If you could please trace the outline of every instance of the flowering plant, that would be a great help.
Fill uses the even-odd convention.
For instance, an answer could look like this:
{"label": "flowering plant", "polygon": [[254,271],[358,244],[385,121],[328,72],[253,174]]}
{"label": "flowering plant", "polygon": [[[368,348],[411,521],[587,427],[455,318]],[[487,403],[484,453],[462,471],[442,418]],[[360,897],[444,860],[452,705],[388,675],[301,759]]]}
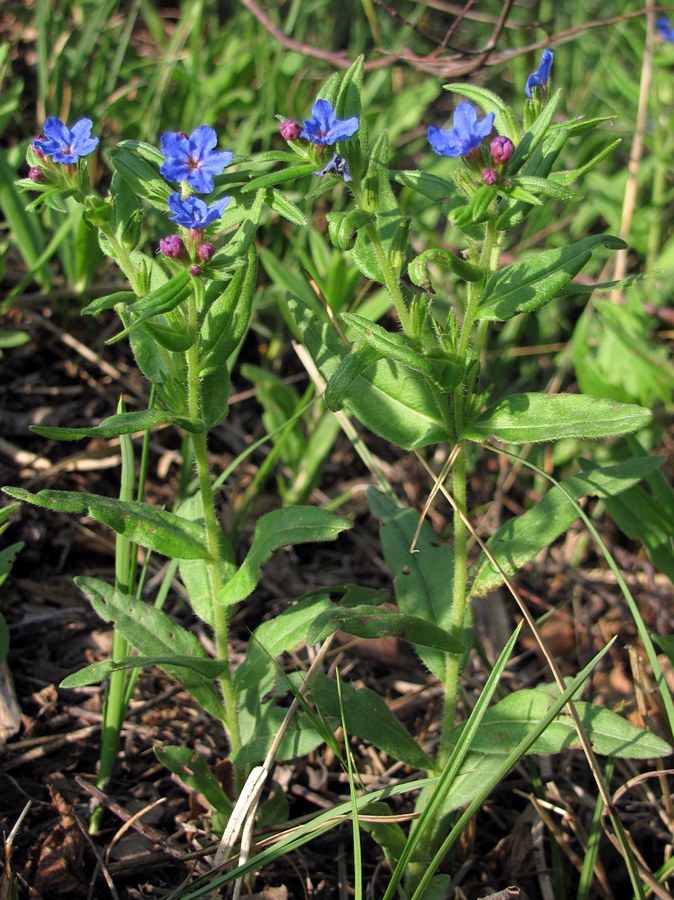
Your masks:
{"label": "flowering plant", "polygon": [[[573,524],[581,496],[613,497],[655,472],[660,462],[644,456],[609,466],[583,468],[493,535],[470,560],[468,471],[481,447],[626,435],[650,422],[649,410],[583,394],[500,393],[491,376],[485,351],[490,325],[529,315],[575,291],[573,280],[596,253],[625,247],[620,239],[599,233],[501,265],[505,237],[543,203],[565,204],[577,198],[570,185],[605,157],[606,147],[575,170],[554,168],[566,142],[597,127],[599,121],[555,121],[561,94],[547,92],[553,54],[546,50],[537,71],[528,78],[523,122],[493,92],[469,85],[446,86],[467,99],[456,106],[452,129],[427,128],[438,174],[427,169],[391,170],[389,136],[383,131],[371,146],[361,99],[363,61],[326,85],[303,126],[285,118],[280,128],[290,150],[255,156],[227,175],[226,196],[214,181],[234,159],[231,151],[216,151],[217,135],[208,126],[163,135],[160,147],[125,140],[109,151],[113,173],[108,197],[91,190],[85,157],[98,145],[87,119],[68,127],[51,118],[27,154],[33,176],[20,183],[57,209],[70,196],[82,204],[104,250],[127,278],[128,288],[95,300],[83,310],[89,316],[115,311],[130,347],[152,390],[147,410],[120,411],[97,425],[71,428],[36,426],[33,431],[50,439],[118,438],[124,459],[120,498],[54,490],[5,489],[13,497],[49,509],[92,517],[117,533],[115,583],[89,577],[77,580],[93,607],[116,631],[113,658],[73,674],[63,684],[88,685],[110,677],[99,785],[106,785],[135,670],[158,664],[223,725],[233,770],[233,795],[227,794],[195,753],[184,747],[157,748],[162,763],[206,792],[222,842],[214,863],[226,860],[247,816],[251,823],[274,759],[287,759],[327,741],[341,754],[332,732],[339,726],[425,775],[409,839],[394,825],[373,831],[393,869],[385,900],[405,881],[404,896],[445,895],[448,883],[434,872],[458,836],[453,811],[465,806],[469,816],[524,755],[556,753],[575,743],[611,756],[666,754],[669,746],[611,712],[574,699],[598,658],[567,684],[550,658],[555,687],[521,690],[487,708],[518,636],[510,637],[468,721],[456,722],[461,675],[473,642],[470,603],[500,586]],[[337,253],[385,295],[387,305],[325,311],[313,289],[288,291],[283,305],[329,410],[351,414],[367,429],[405,452],[442,447],[436,489],[444,490],[454,509],[451,543],[439,545],[429,525],[395,499],[393,488],[369,491],[370,514],[380,522],[383,554],[392,575],[393,594],[351,584],[309,593],[257,629],[243,660],[235,667],[230,655],[229,630],[233,608],[254,596],[265,563],[282,547],[303,542],[337,540],[353,523],[325,509],[294,503],[259,516],[247,548],[231,515],[221,516],[218,493],[229,472],[213,478],[208,457],[208,433],[228,416],[230,373],[251,321],[257,276],[256,237],[268,211],[303,229],[304,212],[278,188],[295,182],[306,193],[308,179],[327,176],[320,190],[335,186],[349,197],[347,208],[327,213],[327,235]],[[333,634],[406,638],[442,688],[442,722],[435,742],[417,740],[372,691],[344,686],[317,674]],[[131,435],[160,426],[178,427],[197,482],[186,473],[173,511],[155,508],[136,490]],[[214,656],[160,607],[141,600],[138,547],[172,558],[192,609],[213,635]],[[420,248],[397,193],[400,186],[447,219],[460,246]],[[303,684],[288,679],[296,699],[284,705],[274,659],[301,641],[323,645]],[[148,207],[167,224],[144,251],[141,226]],[[354,798],[352,813],[376,799],[378,816],[389,813],[381,794]],[[438,266],[453,277],[452,297],[444,298]],[[393,329],[380,323],[384,310],[396,318]],[[304,697],[308,691],[322,713],[315,716]],[[213,889],[234,876],[214,876]],[[325,147],[339,146],[326,163]]]}

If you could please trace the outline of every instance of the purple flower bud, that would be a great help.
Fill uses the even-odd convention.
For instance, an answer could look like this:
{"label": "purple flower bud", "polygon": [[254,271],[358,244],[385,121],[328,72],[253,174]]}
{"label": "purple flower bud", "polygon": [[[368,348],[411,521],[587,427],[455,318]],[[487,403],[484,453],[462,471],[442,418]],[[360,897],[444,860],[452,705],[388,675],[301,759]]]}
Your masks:
{"label": "purple flower bud", "polygon": [[194,265],[190,267],[190,274],[194,277],[200,277],[202,273],[201,267],[197,265]]}
{"label": "purple flower bud", "polygon": [[171,235],[160,239],[159,244],[159,249],[162,254],[170,258],[177,259],[186,256],[186,248],[182,238],[176,235]]}
{"label": "purple flower bud", "polygon": [[494,185],[498,181],[499,177],[498,172],[492,168],[487,167],[482,170],[482,179],[485,185]]}
{"label": "purple flower bud", "polygon": [[42,169],[38,167],[31,167],[29,170],[28,176],[33,182],[38,183],[42,183],[46,181],[45,175]]}
{"label": "purple flower bud", "polygon": [[279,129],[282,136],[286,141],[295,141],[300,137],[301,127],[297,122],[291,119],[286,119],[281,124]]}
{"label": "purple flower bud", "polygon": [[513,142],[508,138],[504,136],[497,136],[490,142],[490,152],[493,160],[496,165],[501,165],[509,161],[513,154],[515,148]]}
{"label": "purple flower bud", "polygon": [[200,261],[204,262],[208,262],[213,256],[215,252],[215,248],[214,244],[210,243],[204,243],[199,246],[197,251],[197,255]]}

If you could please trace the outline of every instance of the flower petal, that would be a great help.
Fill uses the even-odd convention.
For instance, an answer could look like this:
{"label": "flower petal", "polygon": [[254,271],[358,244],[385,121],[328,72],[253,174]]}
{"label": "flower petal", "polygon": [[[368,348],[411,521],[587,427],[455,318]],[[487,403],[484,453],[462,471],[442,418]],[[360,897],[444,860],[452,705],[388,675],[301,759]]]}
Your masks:
{"label": "flower petal", "polygon": [[177,132],[169,132],[161,136],[161,148],[163,155],[167,158],[184,158],[186,162],[189,152],[189,143],[187,138],[183,135]]}
{"label": "flower petal", "polygon": [[69,146],[71,139],[71,132],[62,121],[55,117],[48,117],[45,122],[43,129],[44,134],[53,142],[62,146]]}
{"label": "flower petal", "polygon": [[195,130],[191,135],[189,139],[189,152],[200,159],[206,157],[209,153],[217,144],[217,135],[214,129],[206,125],[202,125]]}
{"label": "flower petal", "polygon": [[346,120],[335,120],[335,123],[326,135],[326,143],[333,144],[345,140],[354,134],[359,128],[359,117],[352,117]]}
{"label": "flower petal", "polygon": [[166,160],[160,167],[160,173],[167,181],[179,182],[185,179],[191,171],[186,161],[180,158],[172,157]]}

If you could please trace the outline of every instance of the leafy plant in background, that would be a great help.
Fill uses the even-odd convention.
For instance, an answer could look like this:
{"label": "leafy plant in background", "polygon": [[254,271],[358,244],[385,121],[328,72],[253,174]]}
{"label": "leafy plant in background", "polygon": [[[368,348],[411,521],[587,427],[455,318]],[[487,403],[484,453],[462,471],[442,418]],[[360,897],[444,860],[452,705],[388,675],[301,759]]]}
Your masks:
{"label": "leafy plant in background", "polygon": [[[592,133],[604,119],[554,121],[561,97],[548,88],[553,55],[548,51],[528,83],[522,124],[494,93],[467,84],[447,87],[468,99],[457,106],[452,129],[428,128],[433,150],[454,160],[446,178],[415,170],[389,170],[390,150],[386,131],[371,144],[361,99],[362,63],[327,81],[303,127],[289,119],[280,128],[290,148],[247,158],[216,150],[217,136],[211,128],[165,134],[159,148],[141,141],[122,141],[108,152],[113,170],[110,194],[104,199],[90,188],[85,157],[93,150],[89,119],[69,127],[52,118],[27,153],[31,173],[21,186],[39,193],[31,208],[60,207],[68,197],[83,206],[86,221],[97,227],[101,249],[121,268],[130,288],[96,300],[83,311],[90,316],[114,308],[123,326],[113,341],[128,338],[138,366],[152,386],[148,410],[119,413],[90,428],[34,428],[47,438],[120,437],[124,461],[120,498],[47,490],[4,489],[13,497],[53,510],[92,517],[118,533],[115,585],[84,577],[78,583],[102,618],[115,626],[114,657],[66,679],[68,685],[92,684],[112,675],[102,773],[106,778],[132,683],[124,673],[155,663],[180,681],[205,710],[224,724],[241,798],[234,808],[198,755],[186,748],[158,748],[158,758],[205,794],[226,842],[235,839],[244,799],[253,813],[271,759],[298,756],[328,739],[337,723],[428,776],[417,803],[420,818],[408,838],[396,824],[370,829],[394,869],[386,896],[434,896],[446,889],[446,877],[434,875],[467,818],[519,760],[528,753],[555,753],[572,746],[613,756],[645,758],[669,753],[669,745],[607,710],[571,700],[602,654],[567,686],[552,666],[557,685],[520,691],[487,708],[516,639],[513,634],[469,720],[456,725],[460,679],[472,641],[470,602],[501,584],[569,527],[580,511],[575,499],[591,494],[609,502],[657,471],[661,461],[640,454],[611,466],[589,466],[555,486],[525,514],[499,529],[469,567],[468,458],[493,439],[509,444],[627,435],[649,424],[650,412],[634,404],[577,394],[497,393],[482,365],[489,324],[537,312],[552,301],[574,293],[573,281],[599,248],[623,248],[620,239],[599,234],[501,266],[498,258],[507,235],[543,204],[575,201],[572,184],[606,157],[610,145],[570,172],[554,168],[569,139]],[[431,530],[384,489],[370,491],[370,510],[380,521],[384,555],[394,575],[395,604],[387,593],[349,585],[308,595],[256,630],[244,662],[233,672],[227,649],[231,609],[254,594],[262,567],[281,546],[336,538],[351,522],[326,510],[292,504],[258,519],[252,545],[239,564],[241,524],[227,529],[218,509],[207,449],[207,432],[227,417],[231,365],[249,326],[257,272],[256,235],[269,211],[304,229],[305,215],[278,188],[312,176],[322,178],[320,192],[345,183],[354,201],[349,209],[328,214],[328,233],[335,250],[384,292],[400,327],[392,330],[379,323],[383,304],[341,312],[341,331],[311,291],[286,296],[283,310],[324,382],[327,407],[352,414],[367,428],[406,451],[447,443],[450,448],[437,487],[450,476],[454,516],[452,545],[437,545]],[[398,635],[408,639],[444,689],[443,726],[438,748],[427,753],[372,691],[344,686],[312,671],[311,695],[319,714],[310,708],[296,679],[287,679],[299,708],[293,721],[275,699],[280,690],[274,657],[303,641],[323,641],[340,629],[363,637]],[[131,434],[161,425],[178,427],[195,465],[196,484],[184,483],[174,511],[159,510],[143,501],[148,455],[142,454],[139,484],[134,485]],[[162,612],[163,590],[152,607],[141,598],[144,575],[137,567],[138,546],[175,559],[193,611],[213,632],[218,658],[210,658],[195,637]],[[401,212],[392,181],[441,206],[465,238],[460,252],[434,246],[415,256],[410,245],[415,223]],[[159,240],[159,257],[140,251],[141,221],[148,207],[178,226]],[[450,269],[462,284],[442,318],[433,292],[434,266]],[[288,428],[299,407],[274,413],[271,393],[265,408],[276,433]],[[639,873],[615,815],[613,819],[637,893]],[[650,656],[672,725],[674,711],[653,652]],[[353,798],[351,815],[389,795]],[[278,442],[278,454],[298,462],[299,446]],[[251,868],[244,860],[235,873],[209,881],[208,891]],[[447,814],[468,805],[446,838]],[[295,483],[288,499],[307,496]],[[623,288],[627,279],[600,287]]]}

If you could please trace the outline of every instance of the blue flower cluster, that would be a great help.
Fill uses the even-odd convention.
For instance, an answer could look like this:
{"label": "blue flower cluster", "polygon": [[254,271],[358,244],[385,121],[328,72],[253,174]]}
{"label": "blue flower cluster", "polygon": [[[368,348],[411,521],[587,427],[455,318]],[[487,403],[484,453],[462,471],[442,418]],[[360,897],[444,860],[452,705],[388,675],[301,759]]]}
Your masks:
{"label": "blue flower cluster", "polygon": [[97,137],[92,138],[90,135],[93,124],[91,119],[83,118],[74,123],[71,129],[56,117],[48,117],[43,128],[44,134],[35,139],[32,144],[34,150],[43,157],[51,157],[54,161],[64,165],[75,165],[80,158],[89,154],[95,149],[99,141]]}
{"label": "blue flower cluster", "polygon": [[[452,128],[446,130],[429,125],[428,132],[428,140],[435,152],[440,155],[450,157],[465,157],[480,147],[483,141],[491,132],[494,126],[495,112],[490,112],[479,122],[476,108],[470,102],[462,102],[455,109]],[[530,75],[525,86],[526,95],[531,98],[533,88],[544,90],[549,79],[554,56],[552,51],[544,50],[537,71]],[[490,149],[493,161],[498,165],[502,165],[510,159],[514,148],[508,139],[500,137],[493,140]],[[490,168],[483,171],[485,183],[494,184],[498,178],[498,173]],[[505,152],[503,141],[510,145]]]}
{"label": "blue flower cluster", "polygon": [[674,42],[674,29],[671,25],[670,18],[663,16],[657,19],[657,34],[660,39],[669,42]]}
{"label": "blue flower cluster", "polygon": [[[220,175],[233,158],[232,151],[215,151],[218,140],[213,128],[202,124],[189,136],[182,132],[168,132],[161,137],[161,148],[166,161],[160,166],[160,172],[168,181],[181,182],[198,193],[210,193],[214,188],[214,176]],[[225,196],[210,207],[201,199],[191,195],[183,197],[179,192],[175,192],[167,199],[172,214],[170,220],[189,229],[199,244],[204,229],[219,219],[231,201],[231,197]]]}

